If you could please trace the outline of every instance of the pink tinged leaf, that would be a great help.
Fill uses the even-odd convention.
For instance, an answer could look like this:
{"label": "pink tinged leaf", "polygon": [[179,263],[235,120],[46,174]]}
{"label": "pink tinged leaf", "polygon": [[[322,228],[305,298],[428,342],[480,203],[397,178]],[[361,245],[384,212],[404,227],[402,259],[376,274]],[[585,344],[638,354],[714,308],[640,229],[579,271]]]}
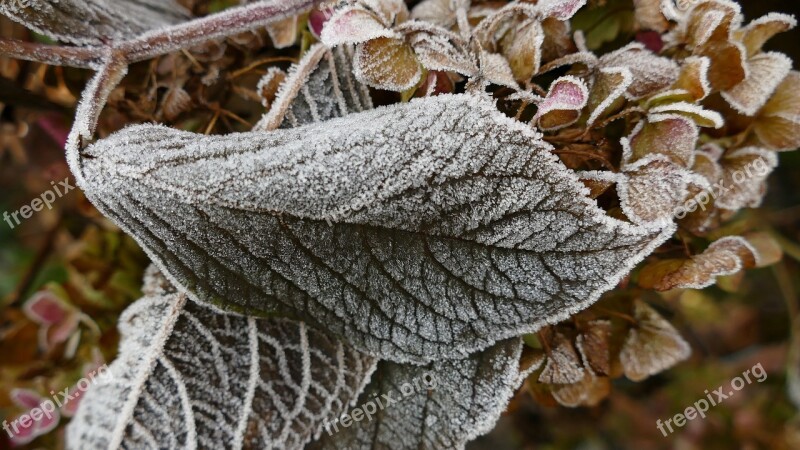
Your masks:
{"label": "pink tinged leaf", "polygon": [[320,39],[324,26],[334,13],[333,9],[329,8],[325,8],[319,9],[315,8],[309,13],[308,22],[308,27],[314,37]]}
{"label": "pink tinged leaf", "polygon": [[63,320],[56,324],[48,326],[46,330],[46,348],[50,349],[59,344],[66,341],[77,330],[79,322],[79,318],[78,314],[70,314]]}
{"label": "pink tinged leaf", "polygon": [[15,417],[11,422],[16,422],[17,424],[16,432],[13,433],[9,440],[13,446],[20,446],[29,443],[38,436],[36,433],[36,423],[31,420],[25,422],[25,427],[21,422],[22,415]]}
{"label": "pink tinged leaf", "polygon": [[747,56],[752,56],[758,53],[769,39],[779,33],[791,30],[797,25],[797,21],[793,16],[785,14],[773,12],[753,21],[743,28],[737,31],[736,36],[741,39],[747,51]]}
{"label": "pink tinged leaf", "polygon": [[355,44],[364,42],[378,38],[400,38],[399,34],[384,26],[374,14],[361,8],[348,7],[336,11],[325,24],[320,35],[320,39],[325,45],[332,47],[347,43]]}
{"label": "pink tinged leaf", "polygon": [[553,17],[560,20],[568,20],[582,7],[586,4],[586,0],[540,0],[536,5],[542,16],[547,17]]}
{"label": "pink tinged leaf", "polygon": [[778,164],[777,156],[772,152],[754,147],[745,147],[726,154],[720,161],[723,169],[722,181],[724,188],[715,201],[717,207],[734,211],[747,207],[751,208],[760,206],[761,202],[766,191],[766,179]]}
{"label": "pink tinged leaf", "polygon": [[633,222],[645,228],[654,229],[662,228],[673,222],[676,209],[687,196],[690,171],[674,163],[664,155],[651,154],[629,165],[625,165],[617,186],[621,207],[626,216]]}
{"label": "pink tinged leaf", "polygon": [[785,54],[771,52],[757,55],[748,61],[748,74],[743,81],[731,89],[722,93],[723,98],[738,111],[747,116],[753,116],[764,106],[776,89],[792,69],[792,61]]}
{"label": "pink tinged leaf", "polygon": [[64,125],[62,117],[60,115],[52,114],[48,114],[39,118],[36,123],[46,134],[62,148],[66,145],[67,138],[70,130]]}
{"label": "pink tinged leaf", "polygon": [[450,93],[454,92],[454,86],[453,82],[447,74],[446,72],[436,71],[429,71],[426,76],[425,81],[420,86],[415,94],[416,97],[431,96]]}
{"label": "pink tinged leaf", "polygon": [[651,114],[645,122],[641,122],[629,139],[631,144],[623,148],[623,160],[627,163],[635,161],[651,154],[661,154],[667,156],[674,162],[688,168],[692,166],[699,132],[697,125],[690,118],[677,114]]}
{"label": "pink tinged leaf", "polygon": [[39,291],[24,303],[23,311],[28,318],[41,325],[52,325],[63,321],[72,310],[64,302],[49,291]]}
{"label": "pink tinged leaf", "polygon": [[29,389],[16,388],[11,390],[10,397],[13,403],[17,406],[29,410],[38,407],[44,399],[36,392]]}
{"label": "pink tinged leaf", "polygon": [[624,67],[629,69],[633,76],[633,82],[629,87],[625,96],[632,100],[638,99],[666,88],[673,84],[679,77],[680,69],[676,62],[671,59],[659,56],[644,48],[643,44],[633,43],[621,49],[605,55],[599,59],[601,67]]}
{"label": "pink tinged leaf", "polygon": [[646,49],[652,52],[657,53],[661,51],[664,46],[664,42],[660,33],[656,31],[641,31],[636,34],[636,41],[644,45]]}
{"label": "pink tinged leaf", "polygon": [[570,125],[576,122],[580,116],[580,112],[587,104],[589,93],[588,89],[583,81],[573,76],[565,76],[553,82],[545,99],[539,104],[539,108],[534,118],[542,130],[556,130]]}

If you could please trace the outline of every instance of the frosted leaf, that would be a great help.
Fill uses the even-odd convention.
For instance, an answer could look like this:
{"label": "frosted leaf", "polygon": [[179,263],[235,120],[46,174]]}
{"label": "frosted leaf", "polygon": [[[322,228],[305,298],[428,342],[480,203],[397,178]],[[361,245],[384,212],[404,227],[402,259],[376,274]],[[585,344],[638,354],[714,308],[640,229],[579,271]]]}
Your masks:
{"label": "frosted leaf", "polygon": [[669,22],[662,12],[661,9],[662,0],[633,0],[636,20],[643,28],[657,31],[662,33],[668,30],[669,26]]}
{"label": "frosted leaf", "polygon": [[589,94],[588,89],[583,81],[573,76],[565,76],[553,81],[545,98],[539,105],[534,119],[541,130],[556,130],[573,124],[579,119],[582,109],[586,106]]}
{"label": "frosted leaf", "polygon": [[401,92],[414,87],[420,80],[422,76],[422,68],[411,46],[402,40],[393,38],[377,38],[360,44],[356,48],[353,71],[358,80],[374,88]]}
{"label": "frosted leaf", "polygon": [[714,242],[702,253],[698,255],[694,255],[687,259],[666,259],[655,262],[644,267],[639,277],[639,283],[642,287],[662,291],[678,288],[700,289],[713,285],[717,277],[735,274],[744,268],[755,267],[758,253],[744,238],[736,236],[722,238]]}
{"label": "frosted leaf", "polygon": [[[718,161],[723,150],[713,145],[706,145],[695,152],[694,164],[691,171],[702,179],[700,183],[695,180],[690,183],[687,199],[701,200],[706,196],[710,197],[714,187],[722,178],[723,170]],[[707,205],[693,207],[688,204],[684,205],[684,211],[680,211],[678,217],[682,219],[681,226],[688,229],[698,235],[703,235],[719,225],[719,212],[713,204],[714,200],[710,198]],[[680,217],[684,212],[689,213],[684,217]],[[688,209],[695,209],[689,212]]]}
{"label": "frosted leaf", "polygon": [[792,60],[783,54],[774,52],[757,54],[748,61],[748,72],[746,78],[732,89],[722,92],[723,98],[740,113],[752,117],[764,105],[792,68]]}
{"label": "frosted leaf", "polygon": [[336,10],[324,25],[320,37],[321,42],[330,47],[348,43],[352,44],[360,43],[379,38],[400,38],[399,34],[386,27],[374,13],[358,7],[347,7]]}
{"label": "frosted leaf", "polygon": [[792,150],[800,147],[800,72],[791,71],[777,88],[773,96],[761,110],[755,120],[753,128],[760,141],[766,146],[775,150]]}
{"label": "frosted leaf", "polygon": [[392,26],[405,21],[408,20],[409,14],[407,7],[404,0],[356,0],[361,4],[373,11],[385,25]]}
{"label": "frosted leaf", "polygon": [[280,49],[292,46],[296,41],[298,30],[298,20],[296,16],[294,17],[289,17],[266,25],[266,29],[275,48]]}
{"label": "frosted leaf", "polygon": [[642,158],[631,164],[624,166],[617,187],[621,209],[631,221],[641,226],[653,229],[661,228],[672,222],[676,209],[686,197],[688,193],[689,172],[663,155],[652,154]]}
{"label": "frosted leaf", "polygon": [[569,384],[578,382],[584,377],[584,371],[579,356],[570,340],[560,333],[556,332],[550,341],[549,348],[546,352],[546,356],[545,364],[538,378],[538,382],[552,384]]}
{"label": "frosted leaf", "polygon": [[633,101],[670,86],[677,80],[680,73],[680,69],[676,62],[668,58],[659,56],[644,48],[643,44],[633,43],[625,47],[602,56],[600,60],[600,66],[605,68],[622,67],[629,69],[633,77],[633,81],[627,89],[626,96]]}
{"label": "frosted leaf", "polygon": [[611,369],[609,343],[611,335],[611,322],[606,320],[595,320],[587,323],[587,329],[582,332],[576,339],[576,347],[580,355],[585,367],[590,368],[593,373],[604,375],[610,374]]}
{"label": "frosted leaf", "polygon": [[529,19],[515,26],[506,33],[500,43],[503,55],[507,60],[515,79],[520,82],[525,82],[538,72],[541,64],[542,54],[542,46],[545,36],[541,23],[537,20]]}
{"label": "frosted leaf", "polygon": [[358,395],[374,370],[376,361],[298,322],[281,319],[258,319],[226,314],[188,300],[185,294],[176,291],[167,283],[153,280],[157,275],[151,269],[145,297],[130,306],[120,317],[119,329],[122,336],[118,358],[109,366],[110,377],[98,377],[82,401],[68,428],[68,448],[77,449],[95,448],[180,449],[202,448],[299,449],[321,433],[324,421],[341,413]]}
{"label": "frosted leaf", "polygon": [[480,54],[480,74],[483,79],[490,83],[511,88],[512,89],[518,90],[519,86],[515,80],[512,70],[506,58],[499,54],[482,51]]}
{"label": "frosted leaf", "polygon": [[587,115],[587,127],[591,126],[598,120],[605,117],[610,114],[624,102],[623,96],[626,91],[633,81],[633,76],[631,72],[628,68],[601,68],[596,72],[592,86],[590,90],[589,100],[585,110]]}
{"label": "frosted leaf", "polygon": [[137,36],[147,31],[188,20],[191,14],[176,1],[169,0],[0,0],[0,13],[37,32],[58,41],[80,45],[103,45],[111,41],[118,41]]}
{"label": "frosted leaf", "polygon": [[[291,67],[280,86],[270,109],[254,129],[269,130],[294,127],[314,122],[318,122],[373,108],[367,87],[355,79],[351,70],[353,49],[345,44],[329,50],[322,44],[317,44],[308,49],[301,61]],[[264,78],[259,86],[272,80]]]}
{"label": "frosted leaf", "polygon": [[267,73],[262,76],[256,87],[256,91],[261,100],[262,105],[267,108],[270,108],[276,97],[280,87],[286,79],[287,74],[284,70],[273,66],[267,69]]}
{"label": "frosted leaf", "polygon": [[651,154],[659,154],[666,155],[675,163],[687,167],[692,167],[697,140],[699,136],[699,130],[695,123],[687,117],[675,114],[650,114],[646,121],[640,122],[629,139],[630,144],[624,146],[623,160],[627,163],[635,161]]}
{"label": "frosted leaf", "polygon": [[[421,366],[382,361],[368,386],[355,404],[356,408],[377,410],[370,420],[365,417],[352,423],[345,419],[329,425],[319,441],[312,444],[310,450],[320,449],[367,450],[376,448],[407,449],[463,449],[465,443],[491,430],[518,386],[521,339],[515,338],[500,342],[489,348],[461,360],[444,360]],[[350,409],[351,419],[361,415]],[[388,404],[385,396],[389,396],[395,402]]]}
{"label": "frosted leaf", "polygon": [[584,372],[583,378],[577,382],[572,384],[552,386],[551,393],[554,399],[560,404],[567,407],[590,406],[595,406],[606,397],[607,397],[611,390],[611,382],[608,377],[595,375],[592,371],[587,369]]}
{"label": "frosted leaf", "polygon": [[718,112],[704,109],[703,107],[687,102],[678,102],[676,103],[670,103],[650,108],[649,112],[652,114],[668,114],[677,113],[691,118],[698,126],[702,127],[721,128],[724,124],[724,119]]}
{"label": "frosted leaf", "polygon": [[564,21],[568,20],[582,7],[586,4],[586,0],[539,0],[536,6],[540,13],[544,17],[552,17]]}
{"label": "frosted leaf", "polygon": [[723,188],[718,192],[715,203],[717,207],[734,211],[747,207],[752,208],[760,206],[766,190],[766,180],[769,175],[778,164],[777,156],[772,152],[753,147],[748,147],[735,150],[727,154],[720,161],[723,171],[721,180]]}
{"label": "frosted leaf", "polygon": [[87,181],[82,186],[96,206],[137,239],[153,260],[195,299],[242,311],[290,315],[342,337],[366,352],[399,361],[423,361],[441,357],[462,357],[494,343],[563,319],[594,302],[673,232],[673,226],[650,231],[608,217],[586,194],[586,189],[531,128],[501,114],[488,98],[468,95],[440,95],[287,130],[206,136],[150,125],[131,127],[99,141],[85,151],[81,169]]}
{"label": "frosted leaf", "polygon": [[422,65],[428,70],[443,71],[451,71],[468,76],[473,76],[477,73],[478,69],[470,54],[467,50],[456,45],[446,36],[441,34],[421,33],[416,33],[410,37],[410,43]]}
{"label": "frosted leaf", "polygon": [[796,20],[793,16],[785,14],[772,12],[751,22],[745,27],[736,31],[735,36],[742,41],[747,51],[748,56],[752,56],[760,52],[764,44],[771,38],[777,34],[793,29],[797,24]]}
{"label": "frosted leaf", "polygon": [[710,94],[712,89],[708,80],[708,73],[710,66],[710,60],[706,57],[689,57],[683,61],[678,79],[673,85],[673,88],[684,90],[691,95],[691,100],[696,101],[702,100]]}
{"label": "frosted leaf", "polygon": [[452,27],[456,22],[456,12],[461,8],[467,9],[469,6],[469,0],[423,0],[414,7],[411,12],[411,18],[428,22],[446,28]]}
{"label": "frosted leaf", "polygon": [[635,300],[634,305],[634,316],[638,323],[630,330],[619,356],[625,376],[633,381],[641,381],[652,375],[656,374],[688,358],[692,352],[688,343],[684,340],[673,326],[649,306],[640,300]]}

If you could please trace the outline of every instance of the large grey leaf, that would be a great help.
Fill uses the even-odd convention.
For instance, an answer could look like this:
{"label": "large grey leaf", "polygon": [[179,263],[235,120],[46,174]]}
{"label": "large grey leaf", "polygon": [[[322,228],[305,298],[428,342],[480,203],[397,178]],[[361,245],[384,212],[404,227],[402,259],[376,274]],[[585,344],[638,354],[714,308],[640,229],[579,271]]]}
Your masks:
{"label": "large grey leaf", "polygon": [[673,232],[671,228],[653,232],[608,217],[593,202],[573,172],[563,166],[533,130],[499,113],[489,99],[468,95],[447,95],[418,100],[291,129],[209,137],[152,125],[130,127],[92,145],[81,157],[82,187],[98,208],[139,241],[157,265],[196,300],[240,311],[291,316],[345,339],[362,351],[390,360],[424,362],[438,357],[461,358],[501,340],[561,320],[592,303]]}
{"label": "large grey leaf", "polygon": [[145,297],[132,305],[121,316],[119,326],[122,338],[118,357],[110,367],[111,377],[98,380],[87,393],[68,431],[68,447],[75,449],[183,449],[206,448],[298,449],[320,434],[325,421],[341,413],[357,396],[374,370],[376,361],[298,322],[282,319],[255,319],[222,313],[189,300],[150,274]]}
{"label": "large grey leaf", "polygon": [[[513,338],[496,344],[463,360],[444,360],[421,366],[382,361],[368,386],[353,407],[335,422],[327,423],[321,439],[309,445],[308,449],[336,449],[349,450],[392,449],[396,450],[455,449],[463,448],[465,443],[491,430],[516,389],[519,381],[519,366],[522,343],[520,338]],[[365,412],[372,412],[368,418]]]}
{"label": "large grey leaf", "polygon": [[181,22],[189,18],[189,13],[174,0],[0,0],[0,13],[39,33],[59,41],[81,45],[98,45],[133,37],[156,28]]}

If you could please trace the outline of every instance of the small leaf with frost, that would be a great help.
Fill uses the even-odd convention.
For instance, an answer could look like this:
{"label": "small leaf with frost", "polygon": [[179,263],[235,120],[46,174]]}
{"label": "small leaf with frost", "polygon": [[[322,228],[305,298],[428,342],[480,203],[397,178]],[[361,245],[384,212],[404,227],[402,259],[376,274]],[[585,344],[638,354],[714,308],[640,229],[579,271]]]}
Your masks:
{"label": "small leaf with frost", "polygon": [[554,81],[543,101],[539,103],[537,112],[534,118],[540,129],[548,131],[557,130],[573,124],[579,119],[582,109],[586,106],[589,94],[588,89],[583,81],[575,77],[565,76]]}
{"label": "small leaf with frost", "polygon": [[600,67],[604,68],[623,67],[629,69],[633,77],[633,81],[626,90],[626,97],[632,100],[639,99],[670,86],[678,79],[680,72],[679,66],[671,59],[659,56],[646,49],[642,44],[634,43],[623,48],[600,57]]}
{"label": "small leaf with frost", "polygon": [[519,82],[527,82],[539,71],[542,57],[542,45],[546,36],[539,20],[528,19],[516,25],[506,33],[499,43],[501,52],[507,60],[515,79]]}
{"label": "small leaf with frost", "polygon": [[644,267],[639,276],[639,283],[641,287],[663,291],[678,288],[702,289],[715,283],[717,277],[735,274],[743,269],[756,266],[757,252],[744,238],[737,236],[721,238],[714,242],[702,253],[698,255],[694,255],[687,259],[666,259],[655,262]]}
{"label": "small leaf with frost", "polygon": [[748,61],[748,73],[745,79],[734,87],[722,93],[725,100],[739,112],[748,116],[754,116],[768,100],[792,68],[792,61],[783,54],[774,52],[757,54]]}
{"label": "small leaf with frost", "polygon": [[404,91],[414,86],[420,81],[422,74],[422,68],[413,49],[401,39],[389,38],[376,38],[358,45],[354,62],[354,75],[362,82],[375,88],[396,91]]}
{"label": "small leaf with frost", "polygon": [[608,217],[589,197],[576,175],[562,165],[537,133],[500,113],[488,98],[468,95],[441,95],[290,129],[208,137],[152,125],[132,127],[107,137],[85,150],[81,162],[85,192],[99,208],[139,241],[152,258],[197,300],[241,311],[291,315],[347,340],[358,349],[397,361],[425,361],[441,357],[464,357],[491,344],[561,320],[592,303],[673,232],[671,223],[658,230],[634,226]]}
{"label": "small leaf with frost", "polygon": [[659,373],[675,364],[688,358],[692,352],[688,343],[684,340],[673,326],[653,309],[641,300],[635,300],[634,305],[634,316],[637,322],[630,330],[620,354],[620,360],[625,376],[633,381],[641,381],[652,375]]}
{"label": "small leaf with frost", "polygon": [[775,35],[793,29],[797,23],[796,19],[790,15],[779,13],[771,13],[752,21],[745,27],[736,31],[735,36],[742,41],[750,57],[760,52],[764,44]]}
{"label": "small leaf with frost", "polygon": [[579,356],[570,340],[560,332],[555,332],[549,341],[546,351],[546,355],[545,364],[538,378],[538,382],[552,384],[570,384],[579,382],[584,376],[584,371]]}
{"label": "small leaf with frost", "polygon": [[608,396],[611,391],[611,380],[605,376],[599,376],[594,373],[590,369],[586,369],[582,379],[575,383],[563,385],[557,385],[551,386],[551,392],[554,399],[563,406],[569,407],[588,406],[588,407],[595,406],[601,401]]}
{"label": "small leaf with frost", "polygon": [[69,425],[67,447],[73,449],[98,448],[137,448],[141,449],[230,447],[252,449],[299,449],[322,433],[324,422],[342,413],[364,387],[375,367],[376,360],[297,322],[284,319],[257,319],[221,313],[215,309],[193,303],[152,270],[146,277],[145,297],[130,306],[121,316],[119,326],[122,339],[118,358],[110,365],[107,376],[100,376],[82,400],[76,416]]}
{"label": "small leaf with frost", "polygon": [[693,121],[686,117],[676,114],[653,114],[648,116],[646,121],[640,122],[629,139],[629,145],[624,145],[623,159],[627,163],[635,161],[651,154],[661,154],[670,158],[675,163],[689,168],[693,163],[695,149],[699,135],[699,130]]}
{"label": "small leaf with frost", "polygon": [[734,211],[744,208],[752,208],[760,206],[766,190],[766,180],[769,175],[778,164],[778,157],[772,152],[754,147],[737,149],[725,155],[720,161],[722,169],[722,185],[724,189],[719,193],[715,203],[717,207]]}
{"label": "small leaf with frost", "polygon": [[653,30],[662,33],[668,30],[669,26],[669,22],[662,12],[661,9],[662,0],[633,0],[635,11],[635,16],[637,21],[643,28]]}
{"label": "small leaf with frost", "polygon": [[590,89],[589,99],[585,111],[587,126],[591,126],[597,121],[610,115],[622,105],[625,100],[623,96],[633,81],[633,76],[629,68],[619,67],[614,68],[601,68],[595,71],[593,82]]}
{"label": "small leaf with frost", "polygon": [[611,333],[611,322],[607,320],[595,320],[589,322],[586,329],[577,336],[576,341],[576,347],[580,354],[585,367],[590,368],[595,374],[607,375],[611,372],[610,353],[609,349]]}
{"label": "small leaf with frost", "polygon": [[650,154],[629,165],[624,166],[617,185],[618,193],[622,210],[629,219],[640,226],[657,229],[672,223],[676,208],[683,202],[688,193],[689,171],[681,166],[673,162],[665,155],[655,154]]}
{"label": "small leaf with frost", "polygon": [[[460,360],[443,360],[420,366],[381,361],[369,384],[355,404],[362,412],[369,410],[378,411],[368,418],[362,414],[359,421],[341,420],[327,424],[321,439],[310,446],[310,450],[320,449],[365,450],[377,448],[434,450],[439,449],[463,449],[467,442],[491,430],[519,384],[520,372],[519,364],[522,345],[521,339],[515,338],[500,342],[487,349]],[[352,419],[358,414],[355,408],[348,411]]]}
{"label": "small leaf with frost", "polygon": [[320,39],[327,46],[332,47],[343,44],[356,44],[379,38],[400,38],[399,34],[390,29],[372,12],[363,8],[353,6],[337,9],[326,22],[321,32]]}
{"label": "small leaf with frost", "polygon": [[708,73],[710,66],[710,60],[706,57],[693,57],[688,58],[683,61],[678,78],[672,87],[675,89],[682,89],[688,93],[692,101],[698,101],[703,99],[709,95],[712,89],[708,80]]}
{"label": "small leaf with frost", "polygon": [[776,89],[772,97],[764,106],[758,114],[753,125],[754,132],[763,144],[771,149],[780,151],[793,150],[800,147],[800,72],[791,71]]}

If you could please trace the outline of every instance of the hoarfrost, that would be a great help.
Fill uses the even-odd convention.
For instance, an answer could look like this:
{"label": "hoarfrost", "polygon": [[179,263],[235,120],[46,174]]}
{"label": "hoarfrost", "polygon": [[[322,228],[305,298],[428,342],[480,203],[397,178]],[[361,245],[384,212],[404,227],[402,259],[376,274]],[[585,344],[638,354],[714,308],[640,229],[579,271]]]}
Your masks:
{"label": "hoarfrost", "polygon": [[556,322],[591,304],[672,233],[673,225],[647,230],[608,217],[593,202],[574,173],[564,167],[535,132],[498,112],[489,99],[468,95],[443,95],[291,129],[209,137],[151,125],[131,127],[96,143],[85,151],[81,162],[85,192],[100,209],[138,240],[155,262],[195,299],[232,309],[256,313],[288,315],[345,338],[360,350],[395,361],[425,361],[440,357],[459,358],[504,339]]}

